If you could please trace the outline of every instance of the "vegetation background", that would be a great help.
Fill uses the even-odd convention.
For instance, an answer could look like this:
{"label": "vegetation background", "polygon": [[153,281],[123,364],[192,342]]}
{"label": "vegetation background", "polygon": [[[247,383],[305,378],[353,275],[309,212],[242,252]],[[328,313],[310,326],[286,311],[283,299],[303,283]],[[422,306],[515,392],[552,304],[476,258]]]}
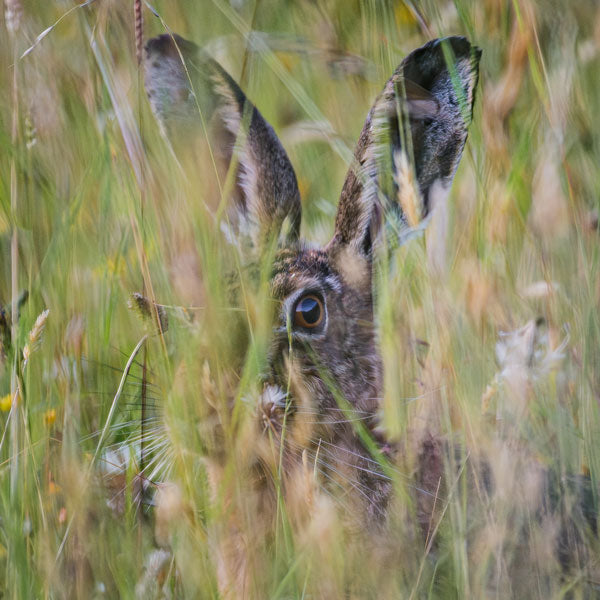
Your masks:
{"label": "vegetation background", "polygon": [[[416,432],[434,431],[463,446],[466,457],[479,451],[491,456],[499,493],[485,500],[459,485],[446,499],[435,545],[397,536],[409,550],[403,563],[392,566],[379,597],[460,598],[511,597],[511,582],[498,575],[517,552],[523,525],[532,526],[527,552],[552,565],[550,583],[538,585],[530,597],[594,597],[600,590],[587,568],[559,569],[551,547],[555,523],[534,524],[530,464],[553,468],[562,482],[581,475],[591,478],[590,512],[597,515],[600,468],[600,254],[598,212],[600,205],[600,8],[594,0],[389,1],[385,0],[215,0],[196,3],[159,0],[143,7],[145,39],[170,29],[205,46],[237,79],[279,134],[298,173],[304,211],[303,236],[321,244],[331,235],[337,199],[354,145],[371,102],[402,57],[432,37],[463,33],[484,50],[474,119],[451,197],[445,241],[439,229],[396,250],[390,275],[378,282],[378,323],[386,371],[383,423],[399,444]],[[0,598],[219,597],[209,525],[222,500],[209,495],[202,460],[202,398],[223,392],[231,364],[240,365],[226,302],[225,249],[209,208],[216,202],[204,182],[210,166],[199,160],[194,176],[185,177],[160,135],[149,109],[137,63],[133,2],[98,0],[78,5],[70,1],[4,0],[0,32],[0,342]],[[311,564],[311,547],[286,538],[265,566],[271,598],[317,597],[311,583],[325,571],[335,574],[331,597],[347,588],[346,546],[341,545],[326,564]],[[142,292],[169,307],[169,329],[162,335],[127,308],[132,292]],[[257,332],[245,361],[238,399],[257,375],[269,334],[249,305],[245,308]],[[598,541],[592,535],[583,542],[588,562],[598,561]],[[473,534],[467,517],[480,507],[487,516]]]}

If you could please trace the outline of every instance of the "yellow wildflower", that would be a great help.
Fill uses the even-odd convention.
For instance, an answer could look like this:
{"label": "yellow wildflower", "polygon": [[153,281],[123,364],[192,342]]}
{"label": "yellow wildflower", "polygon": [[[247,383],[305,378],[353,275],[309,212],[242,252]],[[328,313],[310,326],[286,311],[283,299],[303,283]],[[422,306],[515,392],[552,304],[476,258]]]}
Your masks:
{"label": "yellow wildflower", "polygon": [[48,426],[52,425],[55,422],[56,418],[56,410],[54,409],[50,409],[45,412],[44,417],[44,423]]}
{"label": "yellow wildflower", "polygon": [[11,409],[12,401],[11,395],[10,394],[6,394],[6,395],[0,398],[0,411],[7,412]]}

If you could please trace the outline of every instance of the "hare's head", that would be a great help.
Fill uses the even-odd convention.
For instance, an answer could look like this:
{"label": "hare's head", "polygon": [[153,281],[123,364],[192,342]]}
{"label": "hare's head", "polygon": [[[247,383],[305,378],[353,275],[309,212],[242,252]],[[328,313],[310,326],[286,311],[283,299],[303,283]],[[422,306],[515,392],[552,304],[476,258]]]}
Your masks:
{"label": "hare's head", "polygon": [[271,280],[272,295],[277,301],[273,338],[262,395],[261,422],[279,431],[284,417],[289,428],[302,420],[303,407],[310,406],[313,428],[298,448],[322,441],[347,448],[352,454],[361,454],[361,443],[344,411],[354,411],[368,428],[372,425],[380,403],[382,375],[374,320],[372,282],[377,247],[401,243],[412,230],[419,228],[449,188],[464,147],[473,106],[480,52],[461,36],[435,40],[412,52],[398,67],[371,108],[363,128],[339,200],[333,238],[324,248],[315,248],[299,240],[301,205],[296,176],[286,153],[273,130],[222,67],[182,38],[163,35],[147,44],[146,85],[151,102],[164,130],[175,144],[202,120],[214,135],[217,158],[236,175],[230,218],[245,254],[257,256],[276,245]]}

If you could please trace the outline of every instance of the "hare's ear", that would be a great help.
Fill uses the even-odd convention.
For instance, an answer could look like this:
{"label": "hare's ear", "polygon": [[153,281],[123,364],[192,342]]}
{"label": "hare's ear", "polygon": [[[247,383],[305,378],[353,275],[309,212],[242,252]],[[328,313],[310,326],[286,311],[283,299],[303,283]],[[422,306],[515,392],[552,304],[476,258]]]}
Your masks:
{"label": "hare's ear", "polygon": [[284,220],[290,220],[286,235],[293,239],[298,238],[301,215],[300,196],[296,177],[289,159],[275,132],[226,71],[215,61],[204,54],[196,45],[177,36],[162,35],[148,41],[146,46],[145,75],[146,89],[154,112],[167,136],[172,140],[209,135],[208,141],[218,158],[235,168],[235,187],[232,191],[240,232],[248,233],[254,243],[259,244],[279,236]]}
{"label": "hare's ear", "polygon": [[471,119],[481,51],[462,37],[450,37],[431,41],[405,58],[388,81],[368,114],[340,197],[332,246],[347,246],[368,257],[384,221],[390,225],[387,234],[401,241],[404,236],[419,225],[428,215],[440,193],[448,191],[462,153]]}

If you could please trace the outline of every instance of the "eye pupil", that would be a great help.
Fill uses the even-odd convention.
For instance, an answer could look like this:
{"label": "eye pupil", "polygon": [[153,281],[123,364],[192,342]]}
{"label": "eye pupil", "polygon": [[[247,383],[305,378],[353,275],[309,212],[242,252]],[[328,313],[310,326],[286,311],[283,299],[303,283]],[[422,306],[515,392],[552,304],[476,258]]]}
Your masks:
{"label": "eye pupil", "polygon": [[317,302],[314,298],[304,298],[300,304],[298,310],[301,312],[304,319],[307,323],[312,324],[316,323],[320,317],[320,308]]}
{"label": "eye pupil", "polygon": [[314,328],[321,323],[323,316],[323,306],[321,300],[317,297],[313,295],[307,295],[299,300],[296,306],[294,314],[294,325],[306,328]]}

